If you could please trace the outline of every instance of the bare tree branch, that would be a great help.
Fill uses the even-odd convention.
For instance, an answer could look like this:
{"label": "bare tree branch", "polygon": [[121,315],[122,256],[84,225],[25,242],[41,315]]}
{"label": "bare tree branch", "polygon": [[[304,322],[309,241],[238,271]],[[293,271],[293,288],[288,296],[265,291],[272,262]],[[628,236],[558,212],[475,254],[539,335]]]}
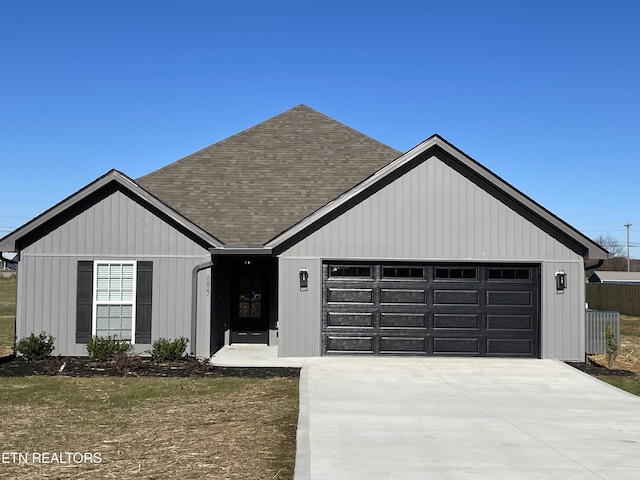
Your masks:
{"label": "bare tree branch", "polygon": [[626,247],[620,243],[617,239],[610,234],[601,234],[592,240],[596,243],[605,249],[609,252],[611,257],[626,257]]}

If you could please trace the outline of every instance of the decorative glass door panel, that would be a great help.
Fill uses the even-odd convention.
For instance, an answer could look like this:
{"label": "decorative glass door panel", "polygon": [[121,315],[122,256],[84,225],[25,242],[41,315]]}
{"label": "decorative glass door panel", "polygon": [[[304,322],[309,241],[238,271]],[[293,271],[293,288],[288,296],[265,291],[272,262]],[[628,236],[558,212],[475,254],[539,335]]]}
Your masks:
{"label": "decorative glass door panel", "polygon": [[231,276],[232,282],[231,329],[231,343],[268,343],[268,286],[267,281],[269,277],[268,263],[246,260],[241,263],[237,262]]}

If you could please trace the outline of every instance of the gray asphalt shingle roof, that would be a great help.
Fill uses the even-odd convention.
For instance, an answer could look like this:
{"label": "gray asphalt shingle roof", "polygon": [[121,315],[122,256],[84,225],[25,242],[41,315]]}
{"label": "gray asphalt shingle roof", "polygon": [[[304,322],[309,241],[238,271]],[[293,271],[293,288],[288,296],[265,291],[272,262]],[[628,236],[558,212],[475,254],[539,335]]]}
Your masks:
{"label": "gray asphalt shingle roof", "polygon": [[210,146],[136,180],[138,184],[205,230],[228,244],[244,246],[264,243],[368,177],[403,154],[304,105],[299,105],[262,123]]}

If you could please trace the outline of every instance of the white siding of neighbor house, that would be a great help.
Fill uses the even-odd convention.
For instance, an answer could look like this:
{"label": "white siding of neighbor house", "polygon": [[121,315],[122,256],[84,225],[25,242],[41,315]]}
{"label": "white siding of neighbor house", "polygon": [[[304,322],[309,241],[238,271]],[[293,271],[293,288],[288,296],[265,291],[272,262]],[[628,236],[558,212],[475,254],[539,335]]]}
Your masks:
{"label": "white siding of neighbor house", "polygon": [[[192,268],[211,259],[208,251],[127,196],[118,191],[79,214],[24,249],[21,253],[18,272],[17,317],[18,338],[45,331],[55,337],[55,355],[86,355],[86,345],[75,343],[77,262],[81,260],[153,260],[152,341],[161,337],[173,339],[182,336],[191,338]],[[199,286],[198,325],[210,322],[210,306],[206,306],[206,290]],[[199,331],[197,350],[199,354],[209,355],[208,324]],[[136,345],[136,352],[148,350],[151,345]],[[207,270],[198,276],[205,280]]]}
{"label": "white siding of neighbor house", "polygon": [[[577,360],[584,359],[584,277],[582,257],[571,250],[492,195],[436,157],[431,157],[280,254],[280,295],[279,302],[280,356],[320,355],[322,260],[407,261],[524,262],[541,264],[541,357]],[[556,293],[554,273],[561,268],[567,273],[568,287],[563,294]],[[299,292],[297,271],[302,268],[309,269],[309,291]]]}

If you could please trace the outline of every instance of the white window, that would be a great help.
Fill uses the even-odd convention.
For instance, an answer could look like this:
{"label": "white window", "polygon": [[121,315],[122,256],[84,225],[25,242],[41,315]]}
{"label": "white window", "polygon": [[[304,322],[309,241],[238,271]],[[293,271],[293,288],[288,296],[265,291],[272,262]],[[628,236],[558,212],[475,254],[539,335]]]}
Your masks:
{"label": "white window", "polygon": [[136,261],[94,261],[94,287],[92,335],[100,337],[114,336],[119,339],[134,343],[135,337],[135,311],[136,289]]}

